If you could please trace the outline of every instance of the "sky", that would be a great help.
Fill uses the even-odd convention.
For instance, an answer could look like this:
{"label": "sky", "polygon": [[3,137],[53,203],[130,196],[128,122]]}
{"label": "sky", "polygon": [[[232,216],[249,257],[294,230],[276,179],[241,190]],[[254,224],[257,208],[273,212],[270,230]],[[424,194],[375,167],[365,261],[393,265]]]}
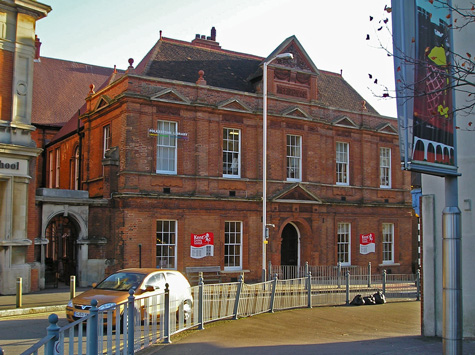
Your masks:
{"label": "sky", "polygon": [[[127,68],[130,57],[136,66],[159,38],[161,30],[163,36],[189,42],[198,34],[209,36],[213,25],[217,32],[216,40],[223,49],[266,57],[288,37],[295,35],[318,69],[342,74],[344,79],[359,92],[361,96],[382,115],[396,117],[396,103],[394,99],[384,99],[380,97],[387,87],[391,94],[394,90],[393,59],[388,56],[386,50],[391,50],[390,14],[385,11],[385,5],[390,5],[390,0],[341,0],[337,1],[317,0],[93,0],[39,0],[53,8],[49,15],[37,22],[36,33],[42,42],[41,56],[109,67]],[[381,21],[389,17],[387,26]]]}

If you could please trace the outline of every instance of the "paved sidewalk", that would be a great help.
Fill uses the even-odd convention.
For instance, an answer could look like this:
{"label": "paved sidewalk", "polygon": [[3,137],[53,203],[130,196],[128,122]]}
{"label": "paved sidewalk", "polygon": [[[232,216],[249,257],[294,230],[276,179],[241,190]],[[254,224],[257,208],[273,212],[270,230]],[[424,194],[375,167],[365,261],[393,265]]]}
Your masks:
{"label": "paved sidewalk", "polygon": [[[204,325],[206,329],[189,331],[182,335],[171,336],[172,343],[167,345],[154,345],[139,352],[138,355],[181,355],[185,354],[200,355],[251,355],[255,354],[266,355],[346,354],[359,355],[382,354],[386,355],[407,354],[435,355],[443,353],[443,346],[441,338],[421,337],[420,315],[420,302],[390,302],[384,305],[362,306],[315,307],[311,309],[297,309],[263,314],[238,320],[220,321]],[[463,355],[475,354],[475,340],[465,340],[463,346]]]}
{"label": "paved sidewalk", "polygon": [[[47,289],[37,292],[30,293],[22,295],[22,308],[16,308],[16,295],[0,295],[0,317],[27,314],[53,312],[60,311],[64,311],[66,306],[70,299],[70,291],[69,286],[60,285],[58,288]],[[90,288],[76,288],[76,295],[79,294]]]}
{"label": "paved sidewalk", "polygon": [[[350,354],[354,355],[381,354],[414,354],[431,355],[444,353],[441,338],[421,337],[420,332],[420,302],[393,302],[389,301],[386,305],[362,306],[315,307],[311,309],[298,309],[268,313],[242,319],[219,321],[206,324],[204,330],[189,330],[171,337],[172,345],[157,344],[138,352],[139,355],[180,355],[184,354],[201,355],[213,355],[224,354],[228,355],[247,354],[273,355],[302,354]],[[64,310],[70,296],[69,287],[64,286],[56,289],[50,289],[23,295],[23,308],[15,309],[16,296],[0,296],[0,317],[36,313],[45,313],[45,318],[50,313]],[[463,355],[475,354],[475,339],[463,341]],[[77,295],[89,288],[76,288]]]}

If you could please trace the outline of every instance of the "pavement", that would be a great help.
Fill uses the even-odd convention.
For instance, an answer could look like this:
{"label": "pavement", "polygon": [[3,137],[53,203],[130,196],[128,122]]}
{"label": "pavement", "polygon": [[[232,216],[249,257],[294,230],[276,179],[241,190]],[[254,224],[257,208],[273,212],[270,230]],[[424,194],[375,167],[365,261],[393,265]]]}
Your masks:
{"label": "pavement", "polygon": [[[443,354],[443,346],[441,338],[421,336],[421,310],[419,301],[395,302],[388,301],[385,305],[359,306],[316,307],[309,309],[295,309],[262,314],[237,320],[223,320],[205,324],[205,330],[188,330],[172,336],[170,344],[156,344],[138,352],[139,355],[180,355],[184,354],[203,355],[211,355],[224,354],[228,355],[247,354],[271,355],[290,354],[350,354],[354,355],[383,354],[420,354],[424,355]],[[62,286],[56,289],[49,289],[34,293],[24,294],[22,298],[22,308],[16,308],[16,296],[8,296],[0,295],[0,317],[37,313],[45,313],[45,318],[51,313],[64,310],[70,296],[69,287]],[[463,354],[475,355],[475,339],[465,339],[463,343]],[[77,288],[76,295],[88,289]]]}
{"label": "pavement", "polygon": [[[27,314],[44,313],[50,313],[60,311],[64,311],[66,306],[70,299],[70,287],[63,284],[55,288],[47,289],[22,295],[22,308],[16,308],[16,295],[0,295],[0,319],[3,317]],[[75,288],[76,295],[90,288]]]}

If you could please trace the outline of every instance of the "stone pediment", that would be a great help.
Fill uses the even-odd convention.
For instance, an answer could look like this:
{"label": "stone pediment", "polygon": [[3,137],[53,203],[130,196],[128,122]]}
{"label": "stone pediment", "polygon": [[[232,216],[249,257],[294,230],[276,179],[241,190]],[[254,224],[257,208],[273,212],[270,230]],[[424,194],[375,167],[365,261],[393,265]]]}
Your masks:
{"label": "stone pediment", "polygon": [[290,107],[288,108],[282,112],[282,115],[287,117],[304,118],[309,118],[309,115],[303,110],[298,107]]}
{"label": "stone pediment", "polygon": [[218,108],[221,109],[232,111],[239,112],[251,113],[252,112],[250,108],[244,103],[241,100],[233,98],[222,102],[218,104]]}
{"label": "stone pediment", "polygon": [[320,199],[299,182],[286,189],[282,191],[272,198],[272,202],[291,203],[300,203],[321,204],[322,200]]}
{"label": "stone pediment", "polygon": [[358,128],[358,127],[349,117],[345,116],[341,116],[336,118],[332,121],[332,125],[344,127],[353,128]]}
{"label": "stone pediment", "polygon": [[109,105],[111,101],[111,99],[106,95],[104,95],[100,97],[100,98],[97,102],[95,108],[95,110],[99,110]]}
{"label": "stone pediment", "polygon": [[379,132],[384,133],[397,135],[398,133],[396,128],[394,127],[389,123],[386,123],[381,126],[377,128],[377,132]]}
{"label": "stone pediment", "polygon": [[150,100],[176,103],[189,104],[190,102],[187,98],[178,92],[177,90],[168,88],[170,89],[164,89],[150,98],[152,99]]}
{"label": "stone pediment", "polygon": [[319,71],[303,47],[295,36],[291,36],[285,40],[267,57],[265,61],[268,61],[275,56],[279,54],[286,53],[290,53],[294,56],[292,60],[280,59],[275,60],[274,64],[281,67],[286,67],[291,68],[298,71],[302,73],[306,73],[314,75],[318,75]]}

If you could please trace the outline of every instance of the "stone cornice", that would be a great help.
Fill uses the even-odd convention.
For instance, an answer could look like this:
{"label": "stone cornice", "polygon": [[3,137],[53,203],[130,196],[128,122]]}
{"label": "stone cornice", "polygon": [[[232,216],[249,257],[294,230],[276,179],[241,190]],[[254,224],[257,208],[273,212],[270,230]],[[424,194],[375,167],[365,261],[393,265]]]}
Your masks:
{"label": "stone cornice", "polygon": [[34,0],[9,0],[5,1],[0,1],[0,8],[11,11],[15,11],[29,15],[33,17],[38,20],[47,16],[47,14],[53,9],[48,5],[44,4]]}

